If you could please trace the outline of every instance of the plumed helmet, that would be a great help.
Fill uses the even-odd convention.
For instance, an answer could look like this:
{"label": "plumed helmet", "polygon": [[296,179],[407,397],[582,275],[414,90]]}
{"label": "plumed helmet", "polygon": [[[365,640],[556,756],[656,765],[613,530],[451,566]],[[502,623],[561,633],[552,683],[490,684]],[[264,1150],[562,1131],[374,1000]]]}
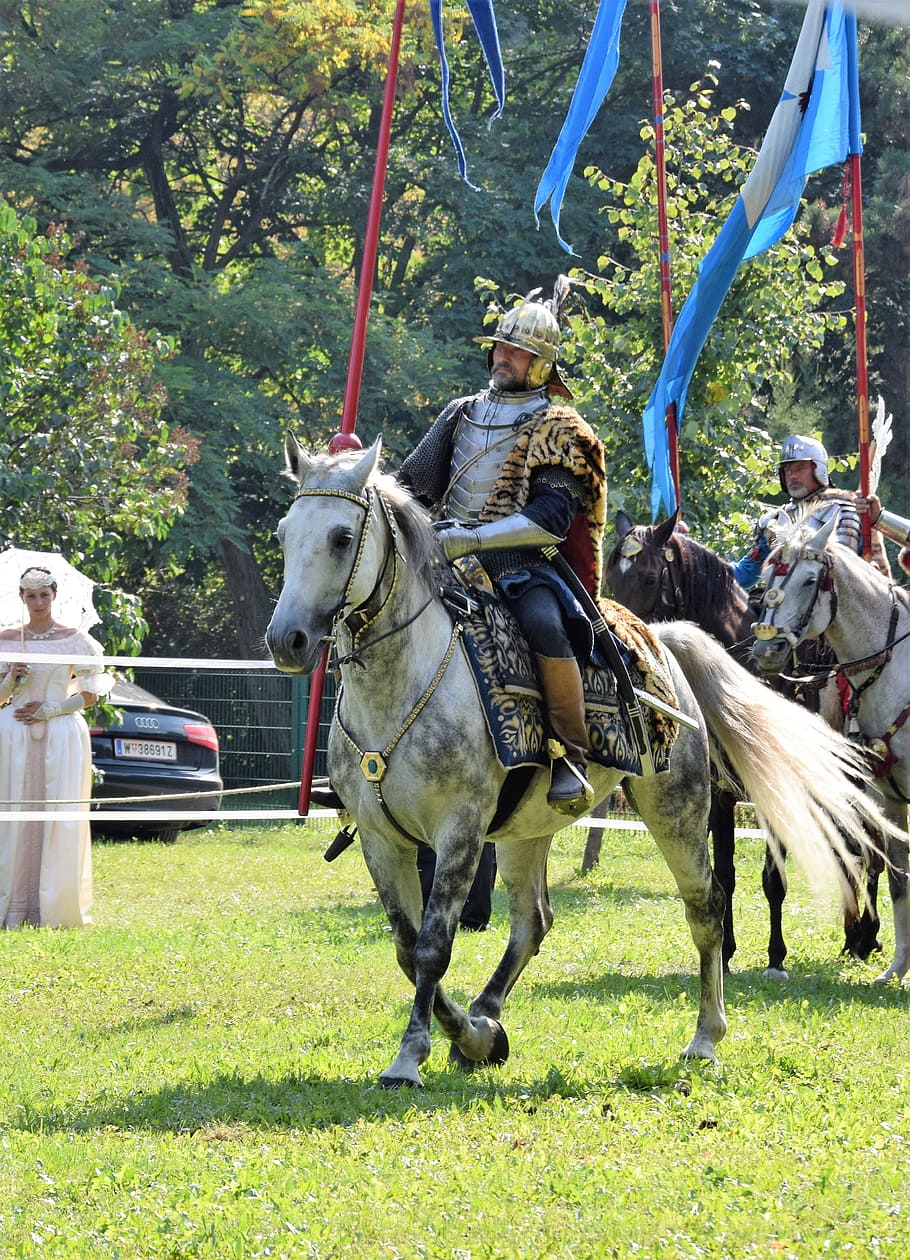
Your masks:
{"label": "plumed helmet", "polygon": [[569,278],[560,275],[555,285],[553,299],[539,300],[542,289],[538,288],[527,294],[520,304],[502,316],[493,334],[476,339],[487,346],[487,366],[491,371],[493,364],[493,343],[499,342],[531,353],[534,357],[528,370],[527,385],[531,390],[546,386],[549,393],[572,399],[572,393],[559,374],[557,361],[560,339],[560,317],[569,292]]}
{"label": "plumed helmet", "polygon": [[791,435],[785,439],[782,445],[779,467],[779,478],[782,490],[786,493],[786,485],[784,479],[784,466],[789,463],[804,461],[812,461],[816,481],[823,487],[827,487],[830,483],[828,468],[829,459],[827,451],[820,441],[811,437],[799,435]]}

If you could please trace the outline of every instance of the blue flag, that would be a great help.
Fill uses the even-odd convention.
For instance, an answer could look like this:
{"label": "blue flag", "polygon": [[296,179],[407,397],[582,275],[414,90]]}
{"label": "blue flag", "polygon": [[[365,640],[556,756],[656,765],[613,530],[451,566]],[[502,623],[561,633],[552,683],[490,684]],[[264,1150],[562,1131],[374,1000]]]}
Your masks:
{"label": "blue flag", "polygon": [[[497,104],[493,119],[501,114],[505,101],[505,79],[501,51],[492,0],[466,0],[472,17],[490,77]],[[442,13],[442,0],[430,0],[431,17],[440,59],[443,116],[455,149],[461,176],[472,188],[477,188],[467,179],[467,165],[463,146],[452,118],[449,102],[450,71],[445,49]]]}
{"label": "blue flag", "polygon": [[613,81],[618,66],[621,25],[627,0],[601,0],[591,37],[564,123],[536,192],[534,210],[538,226],[540,212],[549,198],[552,219],[559,243],[568,253],[575,253],[560,235],[560,217],[563,199],[581,141],[587,133]]}
{"label": "blue flag", "polygon": [[845,13],[841,4],[810,0],[783,91],[752,170],[730,214],[700,266],[698,277],[675,323],[661,370],[643,415],[643,433],[646,458],[652,478],[652,513],[656,519],[662,502],[668,514],[676,508],[676,492],[670,469],[666,415],[669,405],[675,402],[678,428],[697,359],[740,264],[773,246],[793,223],[808,175],[829,165],[842,163],[850,153],[861,153],[856,27],[855,15]]}

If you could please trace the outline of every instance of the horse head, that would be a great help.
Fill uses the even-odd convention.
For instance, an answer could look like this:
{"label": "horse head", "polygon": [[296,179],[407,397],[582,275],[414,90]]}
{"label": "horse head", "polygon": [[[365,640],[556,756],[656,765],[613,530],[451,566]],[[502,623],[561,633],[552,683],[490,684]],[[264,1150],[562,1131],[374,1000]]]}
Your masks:
{"label": "horse head", "polygon": [[674,592],[669,589],[668,568],[674,557],[671,542],[677,523],[678,511],[660,524],[649,526],[635,525],[626,513],[620,509],[616,516],[616,532],[618,540],[605,562],[605,580],[614,598],[644,621],[663,620],[680,614],[671,607]]}
{"label": "horse head", "polygon": [[318,665],[325,644],[333,638],[335,622],[368,597],[382,564],[380,531],[370,526],[377,518],[376,495],[372,488],[381,452],[381,438],[365,451],[350,451],[335,455],[308,455],[291,433],[285,443],[286,474],[298,484],[294,501],[276,531],[284,552],[284,579],[281,594],[266,632],[266,643],[277,667],[285,672],[309,674]]}
{"label": "horse head", "polygon": [[764,573],[766,581],[760,618],[754,627],[755,641],[752,651],[753,658],[761,672],[780,673],[790,655],[805,639],[813,639],[824,633],[836,613],[836,601],[831,574],[831,562],[827,549],[837,525],[836,513],[809,535],[798,529],[782,536],[766,562]]}

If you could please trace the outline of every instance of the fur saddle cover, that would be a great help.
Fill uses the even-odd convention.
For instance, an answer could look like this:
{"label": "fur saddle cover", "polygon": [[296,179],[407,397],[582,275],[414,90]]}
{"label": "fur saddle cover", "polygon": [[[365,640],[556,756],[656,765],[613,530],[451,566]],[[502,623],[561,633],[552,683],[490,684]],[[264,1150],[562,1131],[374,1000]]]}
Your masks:
{"label": "fur saddle cover", "polygon": [[[472,587],[469,592],[477,611],[463,611],[464,591],[461,587],[454,602],[445,601],[461,626],[463,647],[472,670],[497,759],[505,770],[549,764],[542,696],[527,644],[512,613],[490,592]],[[642,771],[640,757],[621,705],[614,672],[590,664],[582,669],[590,744],[589,761],[637,775]],[[622,606],[601,598],[598,603],[606,622],[626,650],[626,662],[634,685],[675,708],[678,704],[672,682],[663,663],[660,647],[650,630]],[[665,769],[678,731],[678,723],[647,706],[643,708],[657,771]]]}

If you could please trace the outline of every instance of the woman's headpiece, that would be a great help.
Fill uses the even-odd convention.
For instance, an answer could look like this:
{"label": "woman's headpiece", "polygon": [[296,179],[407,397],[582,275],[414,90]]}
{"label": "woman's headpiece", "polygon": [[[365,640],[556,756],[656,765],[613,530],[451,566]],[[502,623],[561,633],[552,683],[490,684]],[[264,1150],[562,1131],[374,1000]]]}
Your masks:
{"label": "woman's headpiece", "polygon": [[49,569],[38,566],[32,566],[24,571],[20,579],[20,590],[35,590],[45,587],[49,587],[56,591],[57,585]]}

